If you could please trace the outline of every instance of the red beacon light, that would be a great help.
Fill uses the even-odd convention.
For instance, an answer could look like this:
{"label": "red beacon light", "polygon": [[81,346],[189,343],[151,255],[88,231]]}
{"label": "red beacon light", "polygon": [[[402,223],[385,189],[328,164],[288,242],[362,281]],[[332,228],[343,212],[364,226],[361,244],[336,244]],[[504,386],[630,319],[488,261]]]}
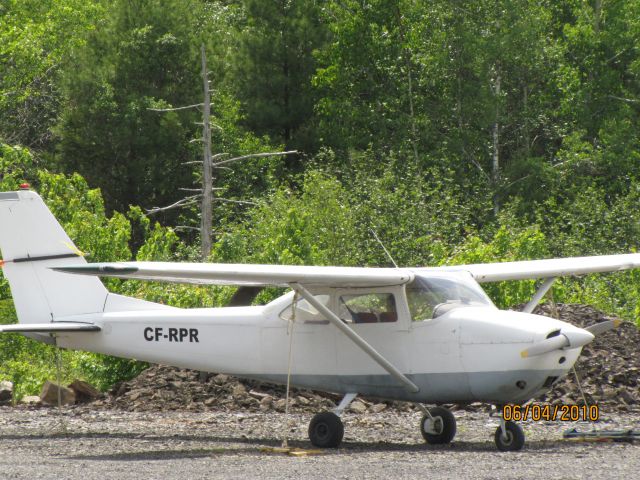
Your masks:
{"label": "red beacon light", "polygon": [[29,190],[30,188],[30,184],[28,183],[23,183],[19,185],[19,189],[22,190]]}

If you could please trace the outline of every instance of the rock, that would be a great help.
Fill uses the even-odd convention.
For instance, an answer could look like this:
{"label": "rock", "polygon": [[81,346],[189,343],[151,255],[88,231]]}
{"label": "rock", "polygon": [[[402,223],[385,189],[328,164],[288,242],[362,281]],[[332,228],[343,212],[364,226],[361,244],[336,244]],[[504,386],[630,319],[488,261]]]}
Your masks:
{"label": "rock", "polygon": [[379,403],[371,406],[369,409],[372,413],[379,413],[387,409],[387,405],[383,403]]}
{"label": "rock", "polygon": [[232,394],[239,397],[241,396],[245,396],[247,393],[246,387],[243,384],[239,383],[237,385],[233,387]]}
{"label": "rock", "polygon": [[20,401],[21,404],[32,405],[36,405],[41,403],[41,400],[39,396],[24,396]]}
{"label": "rock", "polygon": [[116,382],[112,387],[110,391],[111,394],[117,397],[125,394],[129,388],[127,382]]}
{"label": "rock", "polygon": [[12,382],[4,380],[6,381],[0,381],[0,405],[5,405],[11,403],[13,398],[13,388],[14,386]]}
{"label": "rock", "polygon": [[367,407],[363,402],[357,401],[355,401],[351,403],[349,407],[349,411],[360,414],[364,413],[367,411]]}
{"label": "rock", "polygon": [[299,394],[296,398],[296,404],[304,406],[307,406],[311,404],[311,400],[310,400],[304,396],[300,395]]}
{"label": "rock", "polygon": [[138,400],[141,397],[142,393],[143,392],[137,391],[133,391],[131,392],[127,392],[126,396],[127,395],[130,401],[134,401]]}
{"label": "rock", "polygon": [[266,397],[270,397],[269,393],[259,392],[255,390],[251,390],[249,393],[251,396],[261,401],[263,399]]}
{"label": "rock", "polygon": [[623,388],[619,388],[617,394],[617,398],[618,398],[628,405],[632,405],[636,403],[637,403],[636,399],[632,396],[630,392]]}
{"label": "rock", "polygon": [[[284,412],[286,409],[286,401],[285,397],[274,402],[274,406],[277,411]],[[291,407],[291,403],[290,401],[290,405]]]}
{"label": "rock", "polygon": [[50,381],[46,381],[42,388],[40,398],[42,403],[50,405],[58,405],[58,390],[60,393],[60,403],[63,405],[70,405],[75,403],[76,399],[74,391],[71,389],[54,383]]}
{"label": "rock", "polygon": [[88,383],[84,381],[76,379],[68,386],[75,394],[77,403],[87,403],[99,397],[100,393],[98,390]]}

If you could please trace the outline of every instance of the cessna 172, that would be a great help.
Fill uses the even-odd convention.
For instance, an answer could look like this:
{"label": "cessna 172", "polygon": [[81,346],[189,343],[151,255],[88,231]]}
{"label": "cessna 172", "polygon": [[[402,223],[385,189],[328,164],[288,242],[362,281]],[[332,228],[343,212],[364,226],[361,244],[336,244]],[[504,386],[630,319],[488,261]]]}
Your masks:
{"label": "cessna 172", "polygon": [[[20,323],[0,326],[0,332],[16,332],[64,348],[83,350],[284,384],[290,372],[291,385],[345,394],[335,411],[317,413],[308,425],[311,444],[321,447],[338,447],[345,431],[340,416],[357,394],[417,403],[425,412],[419,428],[428,444],[450,443],[456,432],[455,417],[444,407],[424,408],[424,404],[484,402],[498,405],[522,403],[550,389],[575,363],[583,346],[592,341],[595,335],[615,326],[609,321],[584,329],[531,313],[557,276],[615,271],[640,267],[640,254],[465,265],[435,268],[371,268],[135,262],[88,264],[38,195],[29,189],[0,193],[0,245],[4,274],[9,282]],[[182,309],[109,293],[98,276],[200,284],[251,286],[289,286],[291,291],[264,306]],[[502,311],[495,307],[478,283],[523,279],[545,279],[523,312]],[[500,450],[519,450],[525,442],[522,427],[501,417],[494,439]],[[290,339],[293,362],[289,363]]]}

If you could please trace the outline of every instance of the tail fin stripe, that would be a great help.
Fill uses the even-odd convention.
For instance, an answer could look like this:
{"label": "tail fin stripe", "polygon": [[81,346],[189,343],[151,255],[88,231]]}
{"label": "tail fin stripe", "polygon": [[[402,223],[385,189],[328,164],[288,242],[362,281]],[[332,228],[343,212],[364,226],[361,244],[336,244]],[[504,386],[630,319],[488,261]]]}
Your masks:
{"label": "tail fin stripe", "polygon": [[83,256],[76,253],[65,253],[63,254],[47,255],[43,256],[29,257],[18,258],[11,260],[5,260],[4,263],[11,262],[16,263],[39,261],[56,259],[82,257]]}

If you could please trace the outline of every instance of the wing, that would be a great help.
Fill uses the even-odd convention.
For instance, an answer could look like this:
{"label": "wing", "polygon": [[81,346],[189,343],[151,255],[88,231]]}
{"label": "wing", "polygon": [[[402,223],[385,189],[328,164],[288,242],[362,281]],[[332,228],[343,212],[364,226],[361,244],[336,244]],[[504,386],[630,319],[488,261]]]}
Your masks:
{"label": "wing", "polygon": [[99,263],[53,268],[58,271],[77,274],[171,282],[201,284],[234,285],[265,286],[269,285],[288,286],[292,283],[298,283],[310,286],[355,287],[367,287],[397,285],[410,282],[414,276],[410,270],[390,268],[335,267],[236,264],[188,263],[154,262],[126,262],[124,263]]}
{"label": "wing", "polygon": [[593,273],[613,272],[631,269],[640,267],[640,254],[615,255],[580,257],[496,263],[462,265],[458,266],[431,268],[415,269],[415,273],[425,273],[437,271],[467,271],[480,283],[514,280],[518,280],[583,275]]}

